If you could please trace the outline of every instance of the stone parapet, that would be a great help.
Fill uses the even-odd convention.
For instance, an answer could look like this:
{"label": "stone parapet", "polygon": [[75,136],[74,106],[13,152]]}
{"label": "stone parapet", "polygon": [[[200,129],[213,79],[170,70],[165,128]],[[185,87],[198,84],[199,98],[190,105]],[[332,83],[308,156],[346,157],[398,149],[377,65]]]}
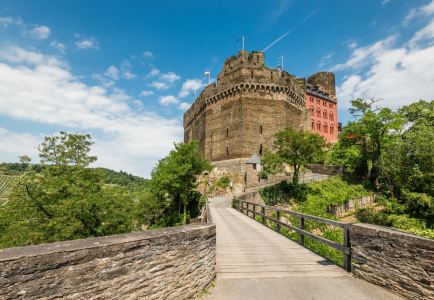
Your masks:
{"label": "stone parapet", "polygon": [[328,165],[318,164],[312,164],[307,166],[311,171],[313,173],[328,175],[333,175],[331,176],[338,175],[343,175],[344,171],[344,170],[343,166]]}
{"label": "stone parapet", "polygon": [[357,277],[390,290],[395,293],[409,299],[434,299],[434,240],[418,236],[390,228],[368,224],[352,224],[350,231],[350,238],[352,245],[352,272]]}
{"label": "stone parapet", "polygon": [[214,224],[190,224],[190,225],[117,235],[13,248],[0,249],[0,299],[185,299],[198,292],[211,283],[216,275],[215,259],[216,251],[216,229]]}

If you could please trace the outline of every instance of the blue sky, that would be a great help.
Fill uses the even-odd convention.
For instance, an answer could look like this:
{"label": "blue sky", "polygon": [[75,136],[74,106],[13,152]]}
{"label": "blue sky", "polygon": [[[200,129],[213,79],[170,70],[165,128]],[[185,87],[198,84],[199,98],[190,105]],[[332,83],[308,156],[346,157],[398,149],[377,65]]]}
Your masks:
{"label": "blue sky", "polygon": [[29,155],[38,163],[37,147],[46,135],[55,134],[60,131],[93,133],[93,153],[99,157],[94,165],[128,172],[148,178],[157,160],[166,156],[175,143],[183,140],[182,116],[194,99],[193,92],[200,92],[209,80],[203,72],[211,71],[211,80],[215,80],[223,65],[225,59],[241,50],[242,43],[235,41],[244,35],[246,51],[265,51],[266,66],[277,67],[279,56],[284,55],[284,69],[298,77],[307,77],[318,71],[333,71],[336,75],[339,120],[345,124],[349,119],[347,111],[350,100],[361,96],[383,98],[379,105],[395,108],[423,99],[431,101],[434,76],[434,0],[406,1],[397,0],[299,1],[291,0],[269,1],[86,1],[71,0],[40,1],[3,0],[0,9],[0,162],[16,162],[18,155]]}

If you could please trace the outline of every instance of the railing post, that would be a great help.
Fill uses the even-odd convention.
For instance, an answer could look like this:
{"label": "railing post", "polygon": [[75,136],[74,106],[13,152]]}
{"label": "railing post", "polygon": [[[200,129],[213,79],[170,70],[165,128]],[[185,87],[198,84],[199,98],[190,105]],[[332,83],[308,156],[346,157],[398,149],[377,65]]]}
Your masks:
{"label": "railing post", "polygon": [[[351,272],[351,249],[349,255],[344,253],[343,254],[343,266],[346,271]],[[351,247],[350,239],[349,230],[348,228],[343,228],[343,246],[350,247]]]}
{"label": "railing post", "polygon": [[261,207],[261,211],[262,217],[261,216],[262,220],[262,224],[265,225],[265,217],[264,219],[265,212],[265,208],[263,207]]}
{"label": "railing post", "polygon": [[[277,221],[280,221],[280,213],[278,210],[276,213],[276,217]],[[280,224],[276,224],[276,229],[279,234],[280,232]]]}
{"label": "railing post", "polygon": [[[304,230],[304,218],[300,217],[299,218],[299,228],[303,230]],[[304,246],[304,234],[303,236],[300,232],[299,237],[299,241],[300,245]]]}
{"label": "railing post", "polygon": [[255,219],[255,213],[256,207],[255,206],[257,205],[253,204],[253,219]]}

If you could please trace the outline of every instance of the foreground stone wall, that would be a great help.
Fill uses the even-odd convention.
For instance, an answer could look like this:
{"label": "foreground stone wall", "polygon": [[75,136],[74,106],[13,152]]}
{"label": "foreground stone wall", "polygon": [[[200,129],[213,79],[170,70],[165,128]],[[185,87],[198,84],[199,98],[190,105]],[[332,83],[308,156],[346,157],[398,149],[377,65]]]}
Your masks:
{"label": "foreground stone wall", "polygon": [[322,164],[311,164],[313,165],[308,165],[308,168],[312,171],[310,172],[314,173],[329,175],[343,175],[343,166],[324,165]]}
{"label": "foreground stone wall", "polygon": [[397,294],[410,299],[434,299],[434,240],[417,236],[394,229],[385,227],[368,224],[352,224],[350,231],[350,238],[352,245],[352,271],[357,277],[388,289]]}
{"label": "foreground stone wall", "polygon": [[214,224],[192,224],[184,226],[80,240],[53,243],[15,248],[0,249],[0,299],[146,299],[186,299],[211,283],[215,279],[216,229]]}

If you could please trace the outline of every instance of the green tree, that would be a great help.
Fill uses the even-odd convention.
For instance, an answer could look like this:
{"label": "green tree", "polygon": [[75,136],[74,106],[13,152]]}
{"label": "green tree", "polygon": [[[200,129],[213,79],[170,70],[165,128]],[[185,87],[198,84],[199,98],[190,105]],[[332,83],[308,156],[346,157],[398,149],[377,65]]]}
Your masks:
{"label": "green tree", "polygon": [[348,148],[355,146],[359,149],[360,156],[358,157],[359,163],[356,168],[356,173],[362,174],[366,180],[370,180],[372,183],[376,181],[379,175],[379,167],[378,162],[385,147],[394,139],[398,136],[404,122],[400,113],[395,112],[388,108],[378,108],[373,105],[380,100],[372,99],[368,101],[364,98],[351,101],[352,106],[349,110],[356,120],[351,122],[346,126],[341,134],[341,141]]}
{"label": "green tree", "polygon": [[206,170],[211,170],[213,166],[203,159],[200,152],[196,151],[199,141],[196,140],[191,142],[174,144],[175,149],[171,151],[168,156],[160,160],[151,173],[152,178],[147,184],[162,201],[162,206],[171,221],[167,221],[173,224],[176,213],[181,214],[181,209],[183,206],[183,219],[182,223],[186,224],[187,208],[190,199],[197,186],[196,182],[197,176]]}
{"label": "green tree", "polygon": [[118,187],[104,188],[102,184],[103,177],[100,171],[84,167],[96,160],[96,156],[89,156],[91,141],[91,136],[87,134],[69,134],[65,132],[60,132],[60,136],[50,136],[45,138],[45,142],[39,147],[39,154],[43,163],[50,162],[39,174],[30,170],[21,177],[14,187],[7,205],[3,206],[0,212],[0,241],[3,247],[8,247],[106,235],[131,231],[134,225],[133,218],[135,205],[132,197],[125,188]]}
{"label": "green tree", "polygon": [[274,139],[273,146],[274,153],[267,151],[261,161],[266,170],[274,169],[274,170],[283,168],[283,163],[288,164],[294,168],[293,184],[297,186],[299,179],[299,172],[301,167],[324,160],[327,148],[330,147],[325,138],[315,133],[299,131],[295,131],[292,127],[286,127],[285,129],[277,132],[273,135]]}

